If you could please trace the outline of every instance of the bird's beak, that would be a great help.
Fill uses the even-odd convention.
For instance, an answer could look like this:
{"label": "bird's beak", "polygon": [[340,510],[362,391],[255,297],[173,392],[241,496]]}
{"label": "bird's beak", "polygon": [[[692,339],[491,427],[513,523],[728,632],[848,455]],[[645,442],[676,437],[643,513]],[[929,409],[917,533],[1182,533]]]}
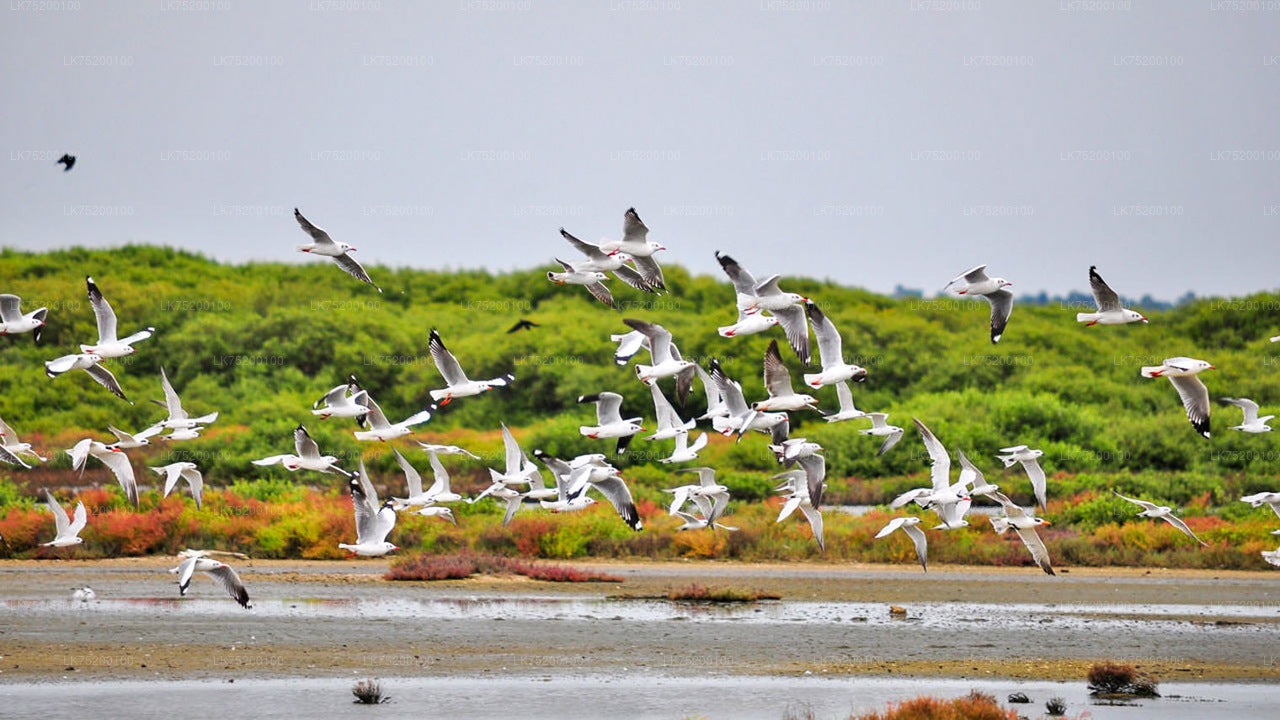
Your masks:
{"label": "bird's beak", "polygon": [[1216,369],[1215,366],[1211,365],[1209,365],[1208,369]]}
{"label": "bird's beak", "polygon": [[1013,285],[1013,283],[1009,282],[1005,282],[1003,286],[1004,287],[1012,287]]}
{"label": "bird's beak", "polygon": [[1148,323],[1148,319],[1144,317],[1141,317],[1140,319],[1144,324],[1147,323]]}
{"label": "bird's beak", "polygon": [[1047,526],[1052,524],[1050,521],[1046,520],[1042,523]]}

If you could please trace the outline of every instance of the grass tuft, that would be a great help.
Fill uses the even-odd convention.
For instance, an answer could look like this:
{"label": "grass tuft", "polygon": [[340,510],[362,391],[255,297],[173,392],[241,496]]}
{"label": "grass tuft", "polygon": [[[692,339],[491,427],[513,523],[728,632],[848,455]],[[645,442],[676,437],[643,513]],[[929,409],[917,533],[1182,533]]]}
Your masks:
{"label": "grass tuft", "polygon": [[1096,696],[1160,697],[1157,691],[1158,682],[1155,678],[1139,674],[1132,666],[1106,661],[1092,665],[1087,677],[1089,691]]}
{"label": "grass tuft", "polygon": [[501,575],[521,575],[534,580],[553,582],[623,582],[622,578],[602,573],[563,566],[551,565],[489,554],[479,554],[467,551],[442,555],[419,554],[404,556],[393,563],[385,578],[391,580],[423,581],[464,579],[476,574]]}
{"label": "grass tuft", "polygon": [[352,693],[355,697],[354,703],[359,704],[375,705],[385,703],[390,701],[390,696],[384,696],[379,681],[372,679],[367,679],[356,682],[352,689]]}

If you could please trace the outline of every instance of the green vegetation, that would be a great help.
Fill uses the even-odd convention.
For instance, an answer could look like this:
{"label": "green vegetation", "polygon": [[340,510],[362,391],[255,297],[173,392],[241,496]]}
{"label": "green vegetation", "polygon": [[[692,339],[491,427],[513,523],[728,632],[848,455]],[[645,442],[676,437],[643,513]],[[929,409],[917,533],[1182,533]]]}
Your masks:
{"label": "green vegetation", "polygon": [[[608,334],[625,331],[622,316],[650,319],[670,327],[685,356],[703,363],[717,356],[753,400],[760,397],[761,357],[774,332],[733,340],[717,336],[715,326],[733,321],[733,290],[726,279],[666,267],[669,295],[647,296],[615,286],[623,311],[610,311],[579,290],[548,284],[541,269],[510,273],[369,268],[387,292],[381,295],[323,263],[225,265],[170,248],[130,246],[111,250],[0,251],[1,291],[20,294],[26,310],[49,306],[49,321],[39,346],[27,335],[0,339],[0,416],[52,461],[31,471],[0,465],[0,532],[12,554],[30,554],[52,522],[32,507],[42,486],[79,496],[97,509],[76,552],[92,556],[218,544],[270,557],[335,557],[334,543],[353,530],[342,478],[252,466],[250,460],[292,450],[291,430],[301,423],[348,468],[363,457],[383,492],[403,493],[403,480],[385,443],[356,443],[351,422],[312,416],[310,404],[353,372],[395,421],[425,406],[441,381],[425,347],[434,326],[473,378],[515,373],[513,386],[451,403],[417,431],[416,440],[460,444],[496,466],[502,453],[498,425],[505,420],[525,447],[563,456],[611,448],[576,432],[593,411],[574,402],[580,394],[609,389],[625,395],[624,415],[652,416],[651,400],[630,368],[614,366]],[[1240,411],[1216,407],[1211,441],[1193,432],[1168,381],[1139,378],[1138,368],[1176,354],[1200,357],[1220,368],[1203,376],[1213,395],[1251,396],[1265,407],[1280,401],[1280,346],[1266,342],[1279,328],[1280,295],[1266,293],[1228,301],[1208,299],[1150,314],[1151,325],[1085,328],[1073,322],[1077,307],[1015,307],[1008,333],[997,347],[987,342],[987,304],[980,301],[893,299],[828,282],[793,278],[785,286],[819,301],[844,335],[846,354],[870,370],[853,395],[859,408],[892,412],[891,421],[909,430],[897,448],[877,459],[880,440],[858,434],[866,422],[825,423],[815,415],[793,414],[794,432],[826,446],[830,501],[876,505],[924,480],[928,461],[909,420],[921,417],[951,450],[963,450],[1017,501],[1030,504],[1029,484],[1018,466],[1005,471],[992,457],[997,448],[1022,443],[1045,450],[1053,528],[1044,534],[1057,563],[1090,564],[1168,563],[1197,567],[1259,567],[1275,516],[1237,501],[1242,494],[1272,489],[1280,452],[1271,436],[1229,432]],[[773,524],[777,506],[766,503],[777,466],[761,435],[733,443],[716,435],[701,458],[735,494],[730,510],[742,533],[673,533],[658,509],[677,478],[661,463],[671,444],[637,441],[618,463],[641,505],[647,529],[633,534],[606,507],[565,517],[525,510],[504,530],[491,503],[456,508],[460,528],[404,516],[391,539],[403,547],[439,552],[463,548],[533,557],[708,557],[791,559],[819,556],[802,523]],[[108,440],[107,423],[135,432],[161,418],[159,368],[163,365],[193,414],[219,410],[220,418],[197,440],[130,450],[140,484],[151,490],[155,478],[144,466],[190,459],[202,468],[208,489],[204,511],[175,496],[163,501],[146,492],[140,514],[124,508],[113,478],[94,459],[79,479],[62,451],[84,436]],[[122,333],[154,325],[157,333],[128,358],[108,361],[134,405],[121,402],[78,371],[49,380],[41,364],[97,337],[82,278],[92,273],[119,316]],[[908,543],[870,540],[886,513],[859,518],[829,513],[827,558],[910,562]],[[982,519],[930,547],[930,560],[1022,564],[1025,552],[1016,542],[993,537]],[[1191,527],[1214,547],[1191,549],[1171,527],[1141,519],[1108,493],[1111,489],[1181,507]],[[456,488],[473,492],[488,482],[484,463],[448,457]],[[506,334],[521,316],[537,320],[541,328]],[[423,469],[426,460],[411,442],[398,444]],[[699,382],[685,414],[705,408]],[[814,392],[826,407],[836,406],[834,388]],[[797,383],[803,368],[784,351]]]}

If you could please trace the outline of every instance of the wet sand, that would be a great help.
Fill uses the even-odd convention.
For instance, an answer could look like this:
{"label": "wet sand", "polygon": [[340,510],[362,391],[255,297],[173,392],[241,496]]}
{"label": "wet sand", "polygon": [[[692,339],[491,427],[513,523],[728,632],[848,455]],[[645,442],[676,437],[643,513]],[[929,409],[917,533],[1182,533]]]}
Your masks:
{"label": "wet sand", "polygon": [[[178,599],[168,557],[98,561],[0,561],[0,682],[72,679],[180,679],[376,675],[530,675],[565,672],[637,672],[667,675],[902,675],[1079,680],[1096,659],[1124,659],[1166,680],[1280,680],[1280,573],[1080,568],[1052,578],[1027,568],[938,567],[926,574],[901,566],[832,565],[819,563],[743,564],[713,562],[572,562],[568,564],[621,576],[625,582],[570,584],[501,577],[427,583],[383,581],[388,562],[241,561],[237,565],[256,606],[242,611],[209,580],[198,576],[187,599]],[[692,604],[605,599],[614,594],[652,595],[693,583],[765,590],[784,597],[777,602],[727,608]],[[97,603],[70,602],[70,588],[87,584],[98,591]],[[906,620],[889,618],[890,603],[907,608]]]}

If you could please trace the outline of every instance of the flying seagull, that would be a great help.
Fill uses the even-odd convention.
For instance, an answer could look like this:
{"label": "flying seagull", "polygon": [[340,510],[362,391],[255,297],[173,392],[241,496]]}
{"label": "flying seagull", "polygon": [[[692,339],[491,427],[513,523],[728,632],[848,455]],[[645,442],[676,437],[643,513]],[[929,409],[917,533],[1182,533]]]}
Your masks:
{"label": "flying seagull", "polygon": [[763,381],[769,396],[766,400],[756,402],[750,407],[757,412],[783,412],[806,409],[821,412],[816,408],[817,400],[808,394],[796,393],[792,385],[791,375],[782,358],[778,346],[777,339],[772,339],[764,355],[763,372]]}
{"label": "flying seagull", "polygon": [[57,160],[55,164],[64,164],[64,173],[72,169],[76,162],[76,156],[65,154]]}
{"label": "flying seagull", "polygon": [[166,478],[163,496],[167,497],[177,485],[179,480],[185,480],[198,508],[202,507],[202,500],[203,482],[202,475],[194,462],[176,462],[162,466],[151,466],[152,470]]}
{"label": "flying seagull", "polygon": [[381,293],[382,289],[374,283],[361,264],[349,255],[357,249],[345,243],[336,243],[325,230],[317,227],[310,222],[295,207],[294,212],[295,218],[303,230],[312,237],[313,243],[295,246],[297,250],[302,252],[329,257],[341,269],[355,278],[372,286]]}
{"label": "flying seagull", "polygon": [[784,293],[778,288],[779,275],[772,275],[762,282],[757,283],[754,276],[728,255],[723,255],[716,251],[715,256],[736,288],[736,305],[739,315],[738,327],[732,326],[730,335],[745,335],[765,329],[768,325],[758,328],[745,322],[742,315],[754,315],[768,310],[783,329],[792,348],[802,362],[807,364],[810,359],[809,328],[803,307],[810,300],[796,293]]}
{"label": "flying seagull", "polygon": [[1041,518],[1032,516],[1002,493],[996,491],[993,496],[1002,506],[1005,517],[995,517],[991,519],[992,528],[998,533],[1002,534],[1012,527],[1031,554],[1036,563],[1046,574],[1054,575],[1047,549],[1034,528],[1038,525],[1050,525],[1050,522]]}
{"label": "flying seagull", "polygon": [[891,521],[874,536],[877,540],[887,536],[897,530],[901,530],[911,538],[914,544],[916,553],[923,570],[927,573],[927,540],[925,534],[918,526],[921,522],[920,517],[909,516],[896,518]]}
{"label": "flying seagull", "polygon": [[596,300],[610,307],[614,307],[615,303],[612,295],[608,288],[603,284],[608,278],[604,273],[596,271],[579,271],[571,264],[556,258],[555,261],[563,267],[563,272],[547,271],[546,276],[549,281],[558,285],[583,285]]}
{"label": "flying seagull", "polygon": [[165,402],[152,401],[166,408],[168,412],[168,418],[155,424],[160,427],[176,430],[188,430],[214,422],[218,416],[217,411],[195,418],[191,418],[183,407],[179,396],[167,377],[165,369],[161,366],[162,389],[165,396]]}
{"label": "flying seagull", "polygon": [[1144,509],[1137,514],[1141,517],[1158,518],[1163,519],[1183,533],[1205,546],[1209,545],[1198,538],[1185,523],[1183,520],[1174,515],[1171,506],[1159,506],[1150,502],[1127,497],[1113,490],[1114,495]]}
{"label": "flying seagull", "polygon": [[1243,420],[1241,425],[1229,427],[1231,429],[1253,434],[1269,432],[1273,429],[1265,423],[1275,416],[1271,415],[1258,417],[1259,405],[1250,399],[1244,398],[1232,398],[1224,397],[1219,400],[1226,404],[1237,406],[1243,411]]}
{"label": "flying seagull", "polygon": [[514,380],[514,375],[508,374],[489,380],[472,381],[468,378],[455,357],[445,346],[437,330],[431,329],[429,341],[429,350],[434,363],[448,385],[444,388],[430,391],[431,399],[439,401],[441,406],[449,404],[453,399],[477,395],[497,387],[504,387]]}
{"label": "flying seagull", "polygon": [[87,294],[94,310],[98,333],[98,339],[95,345],[79,345],[82,353],[98,355],[103,358],[115,358],[137,353],[132,344],[151,337],[155,329],[150,327],[121,339],[117,339],[117,318],[112,308],[91,277],[86,277]]}
{"label": "flying seagull", "polygon": [[30,455],[42,463],[48,460],[33,449],[30,443],[22,442],[16,432],[4,420],[0,418],[0,461],[21,466],[30,469],[29,465],[22,459],[21,455]]}
{"label": "flying seagull", "polygon": [[1213,365],[1205,361],[1186,357],[1166,358],[1160,366],[1143,366],[1140,373],[1144,377],[1167,377],[1176,389],[1183,403],[1187,416],[1195,430],[1206,438],[1210,438],[1210,413],[1209,394],[1207,388],[1197,376],[1201,371],[1215,369]]}
{"label": "flying seagull", "polygon": [[1046,476],[1039,464],[1039,458],[1043,456],[1043,451],[1036,449],[1029,449],[1025,444],[1001,449],[1000,453],[1005,453],[996,457],[1004,463],[1004,468],[1009,468],[1015,463],[1020,463],[1027,474],[1032,485],[1035,498],[1041,508],[1047,510],[1046,489]]}
{"label": "flying seagull", "polygon": [[195,572],[202,572],[219,584],[239,605],[246,609],[251,609],[248,592],[235,570],[226,564],[206,556],[214,551],[194,550],[186,550],[178,556],[183,559],[177,567],[171,568],[169,572],[178,575],[178,584],[181,597],[185,596]]}
{"label": "flying seagull", "polygon": [[808,302],[805,307],[817,341],[822,369],[820,373],[803,375],[805,384],[815,388],[823,387],[848,381],[863,382],[868,372],[861,366],[844,362],[841,337],[835,326],[816,304]]}
{"label": "flying seagull", "polygon": [[1002,278],[989,278],[985,271],[986,265],[980,265],[965,272],[950,281],[944,289],[954,289],[960,295],[981,296],[991,304],[990,335],[992,344],[998,343],[1004,332],[1012,308],[1013,298],[1012,293],[1004,289],[1013,284]]}
{"label": "flying seagull", "polygon": [[65,511],[49,490],[45,487],[44,491],[47,505],[55,520],[55,526],[56,532],[54,540],[40,545],[44,547],[67,547],[83,543],[83,539],[79,537],[79,533],[83,530],[87,522],[87,514],[83,502],[78,501],[74,513],[74,519],[70,519]]}
{"label": "flying seagull", "polygon": [[76,443],[67,453],[72,459],[73,470],[82,474],[88,457],[93,456],[109,468],[125,492],[131,505],[137,509],[139,503],[137,485],[133,469],[126,455],[122,450],[110,448],[99,442],[86,438]]}
{"label": "flying seagull", "polygon": [[396,513],[390,500],[380,505],[376,492],[366,473],[363,461],[361,461],[358,472],[350,479],[349,486],[352,499],[357,531],[357,539],[355,544],[340,543],[338,547],[349,551],[348,559],[356,556],[379,557],[400,548],[385,540],[396,524]]}
{"label": "flying seagull", "polygon": [[617,438],[617,454],[623,454],[634,435],[644,430],[640,418],[622,419],[620,412],[623,396],[612,392],[603,392],[579,397],[578,404],[594,403],[596,407],[597,426],[580,426],[580,434],[593,439],[608,438]]}
{"label": "flying seagull", "polygon": [[636,270],[646,284],[657,290],[665,290],[666,286],[661,268],[653,257],[656,252],[666,250],[665,246],[647,239],[649,229],[640,219],[635,208],[629,208],[624,214],[624,232],[622,240],[603,243],[599,249],[609,255],[624,253],[632,258]]}
{"label": "flying seagull", "polygon": [[873,424],[871,428],[859,430],[861,434],[885,438],[876,456],[883,455],[900,440],[904,432],[903,428],[887,423],[888,413],[865,413],[866,417],[872,420]]}
{"label": "flying seagull", "polygon": [[533,328],[540,327],[540,324],[527,319],[522,318],[513,325],[507,332],[508,335],[523,330],[532,330]]}
{"label": "flying seagull", "polygon": [[[660,289],[646,281],[639,271],[625,264],[631,257],[623,253],[611,254],[604,252],[599,246],[580,240],[561,228],[560,233],[563,238],[586,256],[587,260],[571,264],[575,270],[581,272],[599,272],[604,273],[613,272],[616,277],[640,291],[655,293]],[[661,269],[656,274],[661,278]]]}
{"label": "flying seagull", "polygon": [[1093,313],[1077,313],[1077,322],[1085,322],[1087,327],[1098,324],[1109,325],[1125,324],[1135,322],[1147,323],[1148,319],[1136,311],[1123,308],[1118,295],[1110,288],[1096,271],[1096,266],[1090,266],[1089,275],[1092,292],[1097,311]]}
{"label": "flying seagull", "polygon": [[48,311],[45,306],[24,315],[21,310],[21,297],[11,294],[0,294],[0,335],[16,335],[34,331],[34,340],[38,343]]}
{"label": "flying seagull", "polygon": [[53,378],[70,371],[79,369],[85,371],[93,380],[107,389],[122,400],[128,400],[115,377],[110,370],[100,364],[103,359],[100,355],[89,353],[81,353],[63,356],[51,361],[45,362],[45,370],[48,377]]}
{"label": "flying seagull", "polygon": [[297,454],[285,454],[275,455],[252,461],[253,464],[260,466],[281,465],[291,472],[301,469],[329,473],[335,472],[344,476],[350,477],[350,473],[337,466],[338,458],[331,455],[321,456],[316,442],[309,434],[304,426],[300,425],[294,431],[295,449]]}

